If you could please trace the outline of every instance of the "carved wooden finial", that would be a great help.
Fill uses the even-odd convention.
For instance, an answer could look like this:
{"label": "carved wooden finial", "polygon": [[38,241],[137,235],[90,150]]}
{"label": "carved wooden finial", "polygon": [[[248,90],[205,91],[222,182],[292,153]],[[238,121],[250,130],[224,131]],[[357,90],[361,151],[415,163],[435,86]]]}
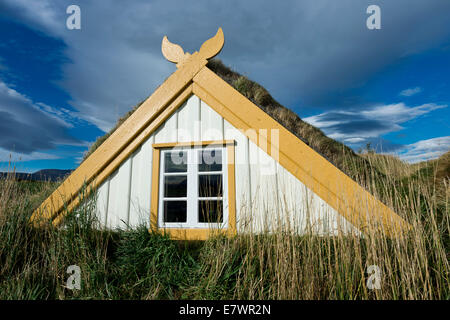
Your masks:
{"label": "carved wooden finial", "polygon": [[[223,47],[224,43],[224,37],[222,29],[220,26],[215,36],[205,41],[200,48],[198,55],[202,58],[207,60],[214,57],[220,52]],[[186,61],[192,54],[185,53],[181,46],[170,42],[165,35],[162,42],[162,52],[165,58],[171,62],[175,63],[179,65]]]}

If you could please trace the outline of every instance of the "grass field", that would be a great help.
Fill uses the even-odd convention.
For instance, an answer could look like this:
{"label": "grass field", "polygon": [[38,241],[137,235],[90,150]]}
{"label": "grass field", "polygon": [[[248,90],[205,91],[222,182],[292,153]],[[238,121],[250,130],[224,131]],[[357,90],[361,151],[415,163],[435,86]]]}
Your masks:
{"label": "grass field", "polygon": [[[62,229],[49,226],[38,229],[27,223],[32,211],[55,187],[55,183],[17,181],[6,179],[0,181],[0,299],[246,299],[450,299],[449,280],[449,190],[450,162],[448,153],[438,160],[412,165],[407,164],[394,157],[371,154],[360,155],[369,165],[362,170],[351,160],[345,164],[360,172],[358,181],[408,221],[414,227],[404,238],[390,239],[369,230],[361,237],[353,236],[320,237],[311,235],[295,236],[281,230],[273,234],[251,235],[239,235],[233,238],[216,238],[201,242],[172,241],[162,235],[150,234],[145,226],[131,231],[106,232],[96,230],[92,207],[87,206],[70,215]],[[81,290],[71,290],[65,287],[68,275],[66,271],[69,265],[78,265],[81,270]],[[371,290],[368,286],[368,268],[376,264],[381,270],[380,289]]]}

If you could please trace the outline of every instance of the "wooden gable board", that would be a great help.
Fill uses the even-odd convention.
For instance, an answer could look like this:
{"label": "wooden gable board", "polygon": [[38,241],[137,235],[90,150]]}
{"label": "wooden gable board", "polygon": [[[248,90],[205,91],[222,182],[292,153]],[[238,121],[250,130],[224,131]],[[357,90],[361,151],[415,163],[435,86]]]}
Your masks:
{"label": "wooden gable board", "polygon": [[[276,121],[214,73],[206,67],[207,60],[196,52],[186,58],[188,60],[179,63],[179,68],[93,153],[49,196],[33,214],[32,219],[38,222],[41,218],[52,219],[54,224],[60,224],[65,214],[80,204],[78,194],[86,184],[88,192],[101,184],[128,157],[193,93],[210,106],[225,119],[237,128],[242,129],[244,134],[247,129],[257,129],[258,135],[247,134],[248,138],[270,155],[275,147],[278,155],[277,161],[292,174],[360,230],[364,232],[369,222],[378,224],[386,233],[391,235],[409,228],[408,224],[398,215]],[[279,130],[279,146],[271,143],[269,135],[259,134],[259,129],[272,130]]]}

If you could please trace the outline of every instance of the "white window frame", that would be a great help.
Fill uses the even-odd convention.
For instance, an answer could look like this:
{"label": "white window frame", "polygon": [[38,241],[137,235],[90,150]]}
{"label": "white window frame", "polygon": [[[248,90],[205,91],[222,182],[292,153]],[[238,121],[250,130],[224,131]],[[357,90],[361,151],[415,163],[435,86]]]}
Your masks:
{"label": "white window frame", "polygon": [[[162,149],[160,153],[159,187],[158,220],[158,228],[170,228],[197,229],[212,228],[223,229],[228,228],[229,211],[228,204],[228,179],[227,146],[188,146],[184,147],[178,147]],[[187,218],[185,223],[173,223],[164,222],[164,200],[168,200],[164,196],[164,177],[170,175],[178,176],[183,173],[165,173],[165,153],[176,151],[187,151],[187,196],[178,198],[173,197],[168,201],[173,201],[180,200],[187,201]],[[202,223],[198,221],[198,206],[199,200],[212,200],[222,200],[223,218],[221,223]],[[222,197],[198,197],[198,177],[203,174],[222,174]],[[200,150],[221,150],[222,156],[222,170],[218,171],[198,172],[198,166],[197,155]]]}

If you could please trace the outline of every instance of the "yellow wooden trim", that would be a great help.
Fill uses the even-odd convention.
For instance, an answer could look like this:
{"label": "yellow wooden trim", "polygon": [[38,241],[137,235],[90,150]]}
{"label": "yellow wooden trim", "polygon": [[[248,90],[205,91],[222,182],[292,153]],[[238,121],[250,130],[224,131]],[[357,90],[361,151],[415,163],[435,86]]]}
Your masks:
{"label": "yellow wooden trim", "polygon": [[[220,28],[216,36],[204,43],[199,52],[182,56],[177,48],[169,50],[169,59],[180,61],[177,65],[178,69],[94,152],[33,212],[32,221],[38,221],[42,218],[56,218],[53,223],[61,221],[63,214],[58,215],[67,204],[69,210],[77,206],[79,201],[77,196],[83,185],[94,186],[101,183],[179,106],[181,101],[193,92],[209,105],[224,118],[237,128],[242,129],[249,139],[262,148],[270,155],[269,150],[277,149],[279,153],[279,163],[363,232],[368,223],[368,214],[371,221],[375,220],[382,223],[385,232],[391,233],[411,227],[390,209],[286,129],[206,67],[207,59],[220,51],[223,45],[223,35]],[[279,129],[279,145],[272,146],[270,135],[265,136],[257,131],[255,135],[245,133],[249,129]],[[160,185],[152,180],[153,187]],[[197,229],[196,234],[202,231]],[[234,168],[232,176],[234,180]]]}
{"label": "yellow wooden trim", "polygon": [[183,61],[187,59],[191,55],[187,53],[185,55],[184,51],[181,46],[170,42],[167,37],[168,36],[164,36],[162,41],[161,50],[164,57],[169,61],[174,63],[178,63]]}
{"label": "yellow wooden trim", "polygon": [[98,149],[93,152],[33,213],[31,220],[38,221],[42,218],[47,219],[52,219],[63,209],[66,204],[71,202],[76,197],[82,186],[92,181],[125,147],[167,107],[186,87],[190,85],[193,77],[202,67],[206,65],[207,60],[195,52],[183,66],[173,73],[135,112],[100,145]]}
{"label": "yellow wooden trim", "polygon": [[233,140],[213,140],[209,141],[205,141],[185,142],[179,142],[161,143],[153,144],[152,147],[155,148],[167,148],[180,147],[195,146],[216,145],[226,145],[233,144],[236,142]]}
{"label": "yellow wooden trim", "polygon": [[[151,232],[159,232],[168,234],[171,238],[181,240],[205,240],[213,235],[222,234],[230,236],[236,235],[236,216],[235,159],[235,140],[219,140],[217,141],[197,141],[178,143],[160,143],[152,145],[153,149],[152,174],[150,229]],[[228,227],[223,229],[215,228],[158,228],[159,201],[160,151],[163,148],[176,147],[181,144],[185,146],[224,145],[226,145],[227,149],[228,200]]]}
{"label": "yellow wooden trim", "polygon": [[[411,227],[403,219],[332,164],[294,135],[205,66],[194,78],[193,91],[199,98],[211,107],[235,127],[242,130],[252,142],[261,147],[270,155],[269,150],[278,150],[279,163],[360,230],[364,232],[369,223],[381,223],[385,232],[390,235]],[[260,134],[260,129],[279,129],[279,145],[272,146],[270,134],[266,136]],[[249,129],[256,129],[256,135],[245,133]]]}
{"label": "yellow wooden trim", "polygon": [[150,227],[151,231],[158,231],[158,218],[159,196],[159,187],[160,165],[160,148],[153,148],[152,174],[151,199],[151,204]]}
{"label": "yellow wooden trim", "polygon": [[222,235],[230,235],[229,231],[225,229],[211,228],[161,228],[156,232],[169,235],[170,238],[176,240],[206,240],[213,236]]}
{"label": "yellow wooden trim", "polygon": [[[170,42],[166,36],[164,36],[162,42],[161,49],[164,57],[169,61],[177,64],[177,67],[181,67],[185,63],[189,61],[191,54],[185,53],[181,46]],[[222,29],[220,26],[215,36],[205,41],[200,48],[198,55],[202,58],[206,60],[211,58],[215,56],[220,52],[223,47],[224,43],[224,37]],[[193,53],[197,55],[197,52]]]}
{"label": "yellow wooden trim", "polygon": [[212,58],[218,54],[222,49],[224,44],[224,35],[222,30],[223,29],[219,27],[217,32],[214,37],[211,38],[205,41],[202,45],[199,50],[199,55],[203,57],[204,59],[208,59]]}
{"label": "yellow wooden trim", "polygon": [[[127,145],[125,149],[110,162],[95,178],[87,187],[88,194],[98,186],[105,181],[107,177],[111,174],[154,132],[158,129],[160,125],[182,105],[192,94],[192,85],[187,87],[156,117],[154,121],[149,124],[132,142]],[[72,211],[80,202],[80,197],[76,197],[70,202],[66,202],[67,209],[58,214],[53,221],[53,225],[59,225],[68,211]]]}
{"label": "yellow wooden trim", "polygon": [[227,172],[228,178],[228,235],[236,235],[237,231],[236,226],[236,197],[235,174],[235,145],[234,140],[232,144],[227,144],[227,158],[228,174]]}

